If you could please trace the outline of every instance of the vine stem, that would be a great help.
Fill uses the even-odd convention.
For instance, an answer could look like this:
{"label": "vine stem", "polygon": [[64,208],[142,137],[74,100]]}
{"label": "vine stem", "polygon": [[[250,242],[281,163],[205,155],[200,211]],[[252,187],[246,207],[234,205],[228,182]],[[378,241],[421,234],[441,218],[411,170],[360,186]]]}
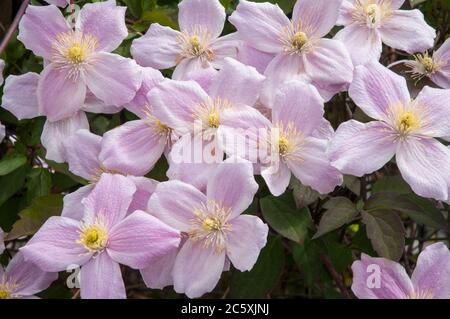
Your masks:
{"label": "vine stem", "polygon": [[14,19],[7,32],[0,45],[0,54],[2,54],[6,49],[8,45],[11,40],[14,33],[17,28],[20,21],[20,20],[25,12],[30,0],[23,0],[23,1]]}
{"label": "vine stem", "polygon": [[337,285],[343,296],[347,299],[352,299],[352,298],[345,285],[340,275],[333,266],[331,262],[328,257],[324,254],[320,254],[320,258],[330,274]]}

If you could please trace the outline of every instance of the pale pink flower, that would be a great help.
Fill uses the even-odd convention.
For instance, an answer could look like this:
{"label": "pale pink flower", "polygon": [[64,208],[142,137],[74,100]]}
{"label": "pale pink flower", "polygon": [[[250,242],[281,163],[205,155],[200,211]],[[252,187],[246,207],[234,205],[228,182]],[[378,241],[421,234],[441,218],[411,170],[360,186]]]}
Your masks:
{"label": "pale pink flower", "polygon": [[438,89],[425,87],[413,101],[410,96],[405,79],[391,71],[377,62],[372,62],[364,66],[358,66],[355,72],[354,80],[349,89],[349,94],[352,99],[367,115],[376,120],[363,124],[352,119],[340,125],[330,145],[329,153],[333,165],[343,173],[358,176],[371,173],[381,168],[396,155],[396,163],[404,179],[418,195],[444,201],[449,199],[450,177],[450,151],[440,142],[436,138],[450,136],[450,90]]}
{"label": "pale pink flower", "polygon": [[324,38],[335,25],[342,0],[303,0],[297,1],[293,11],[292,20],[289,20],[278,6],[270,3],[257,3],[241,0],[235,12],[230,16],[229,21],[237,28],[239,37],[249,45],[258,50],[275,56],[266,69],[264,74],[267,78],[262,96],[262,102],[271,108],[276,91],[287,80],[297,79],[301,78],[318,86],[319,91],[323,89],[329,92],[323,96],[328,98],[330,93],[334,94],[345,89],[352,79],[353,67],[349,53],[342,43],[335,40]]}
{"label": "pale pink flower", "polygon": [[335,39],[342,41],[348,48],[355,65],[363,64],[372,60],[379,60],[382,50],[382,42],[395,49],[399,49],[410,53],[422,52],[434,46],[435,30],[425,22],[423,14],[418,10],[399,10],[405,0],[344,0],[340,12],[340,16],[336,24],[346,26],[336,34]]}
{"label": "pale pink flower", "polygon": [[81,109],[86,98],[87,88],[98,98],[108,105],[120,106],[132,100],[141,83],[141,74],[134,61],[109,52],[117,48],[128,33],[124,19],[126,7],[117,7],[114,0],[84,5],[77,18],[75,29],[70,27],[58,8],[52,5],[46,6],[29,6],[19,25],[19,32],[18,39],[38,56],[42,56],[47,62],[39,80],[37,90],[37,97],[40,114],[46,115],[49,120],[53,122],[67,118],[75,114]]}
{"label": "pale pink flower", "polygon": [[[229,260],[239,271],[246,271],[251,270],[267,240],[268,226],[255,216],[241,214],[252,202],[258,186],[254,179],[252,165],[245,161],[236,161],[236,158],[231,158],[220,164],[209,178],[206,195],[191,185],[176,180],[160,183],[149,201],[149,212],[183,233],[187,238],[175,258],[172,271],[175,292],[184,293],[191,298],[195,298],[213,290],[217,284],[224,269]],[[168,262],[165,267],[172,267]]]}
{"label": "pale pink flower", "polygon": [[24,254],[25,259],[34,263],[43,270],[53,272],[64,271],[70,265],[81,265],[80,280],[81,297],[89,299],[96,298],[126,298],[126,292],[120,269],[120,263],[136,269],[145,268],[180,244],[180,233],[144,211],[136,211],[127,215],[128,209],[133,198],[136,188],[132,182],[123,176],[117,175],[103,174],[95,188],[88,197],[84,199],[84,215],[81,221],[65,217],[56,216],[49,218],[46,222],[27,244],[19,250]]}
{"label": "pale pink flower", "polygon": [[237,53],[237,45],[234,34],[230,34],[223,37],[219,37],[223,29],[226,16],[225,10],[219,0],[182,0],[179,5],[179,19],[180,32],[156,23],[152,24],[145,35],[133,41],[131,49],[132,55],[140,65],[152,67],[158,69],[166,69],[176,66],[173,75],[173,79],[184,80],[188,77],[190,73],[199,69],[210,67],[220,69],[225,57],[235,57]]}
{"label": "pale pink flower", "polygon": [[53,272],[53,273],[43,271],[34,264],[24,260],[22,253],[18,252],[5,269],[0,264],[0,299],[25,299],[36,298],[34,295],[48,288],[52,282],[58,278],[58,274]]}
{"label": "pale pink flower", "polygon": [[410,279],[404,268],[399,263],[383,258],[375,258],[362,254],[361,260],[355,261],[352,266],[353,276],[352,290],[357,297],[361,299],[450,299],[450,253],[448,248],[441,242],[427,246],[419,255],[415,269]]}

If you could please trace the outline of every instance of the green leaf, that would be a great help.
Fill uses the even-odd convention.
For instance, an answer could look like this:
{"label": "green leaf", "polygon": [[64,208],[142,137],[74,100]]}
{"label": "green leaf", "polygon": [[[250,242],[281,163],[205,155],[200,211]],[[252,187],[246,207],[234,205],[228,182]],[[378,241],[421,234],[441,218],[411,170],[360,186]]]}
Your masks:
{"label": "green leaf", "polygon": [[3,176],[8,174],[12,172],[18,168],[26,164],[27,160],[26,156],[21,154],[13,153],[15,154],[8,155],[4,157],[0,160],[0,176]]}
{"label": "green leaf", "polygon": [[246,298],[250,299],[257,298],[264,298],[273,289],[279,278],[284,268],[285,262],[285,255],[281,238],[274,236],[269,236],[266,246],[262,249],[258,259],[252,270],[245,272],[234,271],[231,278],[230,298]]}
{"label": "green leaf", "polygon": [[379,256],[393,260],[398,261],[403,254],[405,243],[405,230],[402,221],[396,212],[386,210],[378,210],[374,211],[362,211],[362,220],[366,227],[367,235]]}
{"label": "green leaf", "polygon": [[324,250],[320,243],[323,243],[319,240],[310,241],[312,240],[306,240],[303,245],[294,244],[292,252],[294,259],[299,269],[306,281],[308,285],[312,285],[316,280],[320,279],[321,282],[328,281],[330,280],[330,276],[322,261],[320,257]]}
{"label": "green leaf", "polygon": [[345,175],[344,178],[344,186],[348,188],[350,191],[359,196],[360,195],[361,183],[359,178],[349,175]]}
{"label": "green leaf", "polygon": [[52,184],[52,180],[50,172],[44,168],[33,168],[28,175],[28,179],[26,185],[27,189],[27,193],[26,195],[28,203],[34,198],[43,196],[49,194],[51,189]]}
{"label": "green leaf", "polygon": [[319,193],[308,186],[304,186],[299,180],[293,177],[292,176],[289,187],[293,190],[293,195],[296,205],[298,208],[307,206],[311,204],[321,197],[320,193]]}
{"label": "green leaf", "polygon": [[153,9],[155,10],[144,12],[142,15],[142,19],[143,21],[147,21],[153,23],[158,23],[164,26],[167,26],[173,29],[178,29],[178,25],[172,19],[164,10],[160,9]]}
{"label": "green leaf", "polygon": [[412,191],[408,184],[403,180],[401,176],[384,176],[384,177],[380,179],[375,182],[372,188],[372,193],[385,192],[390,192],[400,194],[407,194],[412,192]]}
{"label": "green leaf", "polygon": [[326,210],[320,221],[318,229],[316,233],[313,238],[317,238],[344,225],[349,223],[356,219],[359,215],[359,211],[354,204],[348,199],[344,197],[335,197],[327,201],[323,206]]}
{"label": "green leaf", "polygon": [[12,230],[7,234],[6,240],[11,240],[26,236],[33,235],[45,222],[49,217],[59,215],[61,214],[63,203],[63,196],[59,194],[53,194],[40,197],[35,199],[30,206],[19,213],[20,219],[14,223]]}
{"label": "green leaf", "polygon": [[352,253],[351,249],[345,245],[337,242],[333,242],[325,241],[325,245],[328,253],[329,258],[337,272],[341,273],[348,269],[351,264],[353,260]]}
{"label": "green leaf", "polygon": [[28,168],[27,166],[23,166],[11,173],[0,178],[0,206],[4,204],[7,200],[22,188],[27,174]]}
{"label": "green leaf", "polygon": [[263,216],[265,220],[272,228],[283,236],[291,240],[299,243],[303,242],[308,233],[308,228],[312,227],[313,223],[308,208],[303,208],[299,210],[294,206],[290,206],[285,199],[287,195],[278,197],[270,196],[262,198],[260,203]]}

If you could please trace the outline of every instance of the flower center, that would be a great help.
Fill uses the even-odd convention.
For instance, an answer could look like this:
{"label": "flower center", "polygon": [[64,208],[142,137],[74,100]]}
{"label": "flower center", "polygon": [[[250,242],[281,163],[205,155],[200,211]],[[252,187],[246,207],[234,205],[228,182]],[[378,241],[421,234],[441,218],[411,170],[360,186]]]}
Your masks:
{"label": "flower center", "polygon": [[297,50],[300,51],[308,41],[308,39],[307,35],[303,32],[299,31],[300,32],[296,32],[292,38],[292,47]]}
{"label": "flower center", "polygon": [[208,116],[207,120],[208,124],[209,127],[214,128],[218,128],[220,124],[220,118],[219,114],[217,110],[213,110]]}
{"label": "flower center", "polygon": [[8,290],[7,291],[6,287],[1,287],[0,285],[0,299],[8,299],[10,298],[10,294]]}
{"label": "flower center", "polygon": [[78,45],[74,45],[67,50],[67,56],[68,58],[71,62],[76,64],[84,62],[86,58],[86,49]]}
{"label": "flower center", "polygon": [[422,291],[415,291],[411,293],[408,297],[410,299],[433,299],[433,294],[431,290],[426,290]]}
{"label": "flower center", "polygon": [[215,231],[220,230],[222,226],[221,222],[218,218],[214,217],[212,218],[207,218],[204,220],[202,225],[205,230],[208,231]]}
{"label": "flower center", "polygon": [[370,28],[376,28],[380,26],[383,19],[392,16],[393,11],[390,2],[385,1],[381,3],[377,3],[373,0],[355,0],[355,8],[352,14],[353,20],[357,22]]}
{"label": "flower center", "polygon": [[197,55],[201,54],[202,50],[202,46],[200,40],[200,38],[196,35],[192,35],[194,36],[191,36],[189,41],[192,48],[192,52]]}
{"label": "flower center", "polygon": [[194,121],[200,120],[204,129],[215,129],[220,126],[220,122],[221,112],[225,109],[233,107],[233,104],[227,100],[219,98],[212,99],[208,98],[208,99],[202,102],[194,108],[196,113],[192,114]]}
{"label": "flower center", "polygon": [[200,58],[203,63],[206,64],[209,62],[214,60],[215,56],[214,52],[210,49],[211,35],[203,26],[194,26],[190,32],[183,32],[178,36],[177,41],[181,49],[180,55],[177,60],[177,63],[180,63],[183,58]]}
{"label": "flower center", "polygon": [[400,134],[404,135],[410,133],[411,131],[416,129],[420,127],[420,123],[418,118],[417,117],[413,112],[409,111],[402,111],[399,115],[397,121],[397,130],[398,130]]}
{"label": "flower center", "polygon": [[380,18],[381,12],[380,8],[378,4],[370,4],[366,6],[365,10],[368,20],[369,23],[373,25],[374,25],[378,22]]}
{"label": "flower center", "polygon": [[82,225],[79,239],[77,242],[85,247],[88,251],[95,252],[103,250],[106,246],[108,241],[108,237],[107,230],[104,224],[99,222],[89,225]]}
{"label": "flower center", "polygon": [[290,146],[289,140],[284,136],[280,136],[278,143],[278,147],[280,155],[282,155],[282,156],[287,154]]}
{"label": "flower center", "polygon": [[302,159],[300,152],[302,147],[305,143],[305,138],[302,132],[296,129],[295,125],[291,121],[287,125],[283,125],[283,123],[278,123],[274,125],[273,131],[271,134],[272,143],[275,143],[275,148],[271,149],[275,152],[278,152],[279,156],[285,157],[289,157],[289,159],[297,161],[301,161]]}

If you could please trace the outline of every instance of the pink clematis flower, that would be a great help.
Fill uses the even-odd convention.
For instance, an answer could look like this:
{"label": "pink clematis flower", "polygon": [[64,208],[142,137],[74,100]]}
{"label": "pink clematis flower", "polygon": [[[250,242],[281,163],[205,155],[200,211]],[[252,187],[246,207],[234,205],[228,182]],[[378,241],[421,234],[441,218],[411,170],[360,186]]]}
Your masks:
{"label": "pink clematis flower", "polygon": [[386,68],[377,62],[373,62],[356,68],[354,80],[349,89],[349,95],[358,106],[368,115],[376,120],[365,124],[351,120],[340,125],[330,145],[329,152],[332,164],[343,173],[358,176],[371,173],[379,169],[395,155],[397,165],[404,179],[418,195],[446,201],[449,197],[450,179],[450,151],[434,137],[443,137],[450,136],[450,125],[448,119],[450,115],[450,90],[436,89],[425,87],[419,94],[415,100],[411,100],[405,79]]}
{"label": "pink clematis flower", "polygon": [[178,181],[171,181],[160,183],[149,201],[149,212],[185,234],[187,238],[177,255],[174,262],[172,273],[175,292],[184,293],[191,298],[199,297],[205,293],[212,291],[218,282],[225,265],[228,259],[240,271],[251,270],[259,255],[260,250],[265,246],[268,232],[268,226],[255,216],[240,214],[251,204],[258,187],[254,179],[252,165],[248,162],[230,158],[218,166],[213,175],[209,178],[206,195],[191,185]]}
{"label": "pink clematis flower", "polygon": [[446,89],[450,89],[450,39],[449,37],[439,49],[434,52],[432,56],[427,53],[415,55],[415,60],[405,62],[405,65],[412,69],[406,72],[412,73],[412,78],[418,80],[427,77],[437,85],[442,88]]}
{"label": "pink clematis flower", "polygon": [[103,143],[103,138],[86,130],[80,130],[65,141],[65,147],[67,154],[67,161],[69,166],[69,170],[74,174],[81,177],[91,183],[80,188],[76,191],[64,197],[64,206],[62,216],[80,220],[83,216],[83,211],[79,209],[82,200],[92,192],[96,184],[101,178],[103,174],[117,174],[122,175],[135,184],[136,189],[128,212],[131,213],[137,210],[145,210],[150,196],[155,189],[158,182],[152,179],[140,176],[135,176],[127,170],[130,167],[125,167],[111,161],[107,161],[102,157],[102,153],[109,153],[108,149],[115,146],[108,143]]}
{"label": "pink clematis flower", "polygon": [[35,265],[24,260],[22,253],[18,252],[4,270],[0,264],[0,299],[23,299],[37,298],[33,295],[48,288],[52,282],[56,280],[59,275],[56,273],[44,272]]}
{"label": "pink clematis flower", "polygon": [[369,61],[374,60],[379,60],[382,50],[382,42],[393,48],[402,50],[410,53],[423,52],[433,46],[436,35],[436,31],[425,22],[423,14],[418,10],[399,10],[405,0],[344,0],[340,11],[340,15],[337,24],[346,26],[336,34],[335,39],[342,41],[349,50],[355,65],[364,64]]}
{"label": "pink clematis flower", "polygon": [[[49,120],[53,122],[67,118],[75,114],[81,109],[86,98],[87,88],[98,98],[108,105],[120,106],[132,100],[141,83],[141,73],[133,60],[109,53],[118,47],[122,41],[128,34],[124,19],[126,7],[117,7],[114,0],[103,2],[86,4],[80,12],[74,29],[70,28],[59,9],[53,5],[45,6],[29,6],[20,22],[18,39],[38,56],[42,56],[47,62],[38,84],[37,91],[37,97],[40,114],[46,115]],[[102,21],[100,28],[98,21]]]}
{"label": "pink clematis flower", "polygon": [[325,89],[324,97],[345,89],[352,79],[353,66],[348,51],[341,42],[323,37],[328,34],[336,22],[342,0],[302,0],[297,2],[294,8],[292,20],[289,20],[278,6],[268,3],[257,3],[241,0],[236,10],[229,18],[230,22],[237,28],[239,37],[249,45],[265,53],[273,54],[275,58],[269,63],[264,74],[267,78],[262,96],[262,102],[271,108],[276,91],[282,86],[285,80],[297,79],[301,78],[312,83],[317,86],[319,90]]}
{"label": "pink clematis flower", "polygon": [[442,243],[435,243],[425,248],[419,255],[416,266],[411,278],[408,275],[403,267],[399,264],[390,260],[382,258],[375,258],[362,254],[360,261],[355,261],[352,266],[353,276],[352,290],[357,297],[361,299],[446,299],[450,298],[450,253],[448,248]]}
{"label": "pink clematis flower", "polygon": [[133,183],[124,176],[104,174],[91,194],[83,201],[84,207],[84,215],[82,221],[75,220],[67,217],[51,217],[20,251],[24,254],[25,259],[34,263],[42,269],[46,271],[56,272],[65,270],[68,265],[81,265],[80,289],[82,298],[125,298],[126,294],[119,263],[136,269],[148,267],[156,260],[180,244],[180,236],[179,232],[152,216],[142,211],[136,211],[127,216],[128,209],[136,189]]}
{"label": "pink clematis flower", "polygon": [[226,16],[225,9],[218,0],[182,0],[179,5],[179,23],[181,31],[174,30],[156,23],[152,24],[144,36],[133,41],[131,49],[131,53],[137,62],[143,66],[148,66],[158,69],[166,69],[176,66],[173,75],[173,79],[180,80],[185,80],[191,72],[204,68],[213,68],[220,69],[225,57],[235,57],[237,53],[237,43],[232,34],[219,38],[224,26]]}

